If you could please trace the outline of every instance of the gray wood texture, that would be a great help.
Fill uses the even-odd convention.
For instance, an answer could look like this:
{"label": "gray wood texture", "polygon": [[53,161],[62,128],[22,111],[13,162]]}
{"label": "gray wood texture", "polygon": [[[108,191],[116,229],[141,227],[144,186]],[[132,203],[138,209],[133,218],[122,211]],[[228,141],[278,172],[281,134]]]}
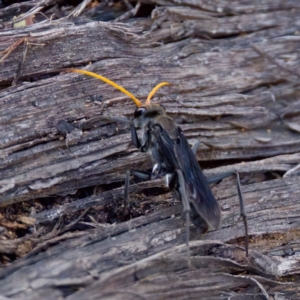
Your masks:
{"label": "gray wood texture", "polygon": [[[300,217],[299,187],[300,139],[299,113],[300,109],[299,94],[300,2],[296,1],[241,1],[141,1],[156,4],[152,17],[129,19],[125,22],[101,22],[63,18],[16,29],[0,30],[0,52],[15,45],[7,55],[0,56],[0,206],[4,207],[48,197],[68,196],[83,188],[99,186],[103,192],[28,215],[38,230],[47,222],[58,223],[58,218],[93,207],[122,205],[125,173],[130,168],[146,170],[152,166],[149,157],[137,151],[132,144],[128,124],[111,120],[111,116],[131,119],[135,106],[129,98],[113,88],[92,78],[64,72],[63,68],[73,67],[82,68],[102,74],[123,86],[143,102],[154,85],[167,80],[173,85],[160,89],[152,101],[162,103],[171,117],[180,125],[191,144],[200,141],[197,157],[207,176],[229,171],[237,171],[241,174],[250,234],[250,253],[247,259],[244,252],[244,230],[242,221],[238,221],[239,211],[238,198],[234,178],[211,187],[222,208],[223,221],[221,230],[210,232],[202,237],[195,226],[191,227],[192,270],[187,264],[184,220],[181,216],[182,207],[173,193],[166,190],[162,179],[130,185],[132,199],[151,206],[151,212],[137,218],[115,224],[96,224],[94,229],[76,232],[63,231],[58,227],[44,237],[39,231],[14,240],[0,240],[0,253],[23,256],[0,270],[0,295],[8,299],[264,299],[299,299]],[[26,54],[16,86],[11,85],[26,49]],[[4,18],[11,10],[1,9],[0,17]],[[159,191],[154,196],[144,190]],[[51,6],[55,1],[38,3]],[[66,134],[63,125],[72,129]],[[267,174],[274,178],[266,182]],[[30,0],[29,6],[38,4]]]}

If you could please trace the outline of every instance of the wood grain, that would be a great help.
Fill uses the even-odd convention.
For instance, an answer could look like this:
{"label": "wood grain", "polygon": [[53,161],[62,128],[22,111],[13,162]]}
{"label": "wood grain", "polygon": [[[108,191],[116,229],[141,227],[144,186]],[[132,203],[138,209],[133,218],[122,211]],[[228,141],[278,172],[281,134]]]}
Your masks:
{"label": "wood grain", "polygon": [[[299,28],[300,4],[297,0],[279,1],[199,1],[143,0],[141,5],[150,4],[158,5],[148,17],[130,18],[125,23],[92,21],[86,18],[61,18],[16,29],[9,28],[7,21],[0,35],[0,51],[12,49],[0,63],[0,207],[4,210],[21,203],[31,206],[34,201],[69,197],[84,189],[94,189],[94,193],[43,209],[24,216],[34,219],[36,228],[19,239],[0,239],[0,251],[3,255],[20,257],[0,270],[0,295],[12,299],[227,299],[299,299],[299,293],[299,170],[300,143],[299,114],[299,55],[300,41]],[[166,190],[162,180],[133,183],[130,187],[132,202],[145,213],[128,221],[119,221],[115,224],[94,224],[95,228],[82,231],[60,231],[61,219],[91,207],[98,207],[100,211],[109,206],[121,211],[123,203],[123,186],[126,169],[151,169],[150,157],[137,151],[132,144],[128,122],[117,122],[116,117],[131,120],[135,107],[129,98],[113,88],[92,78],[65,72],[68,67],[82,68],[102,74],[123,86],[143,102],[154,85],[168,80],[172,85],[159,90],[153,101],[162,103],[171,117],[180,125],[191,144],[200,141],[197,158],[207,177],[223,172],[238,171],[241,175],[250,233],[250,255],[245,258],[243,222],[238,221],[239,211],[238,198],[234,179],[228,179],[211,187],[222,208],[223,223],[220,230],[200,236],[195,225],[191,227],[192,270],[187,267],[184,220],[181,216],[182,207],[172,192]],[[23,4],[0,10],[0,16],[5,20]],[[51,7],[56,1],[38,2],[29,1],[26,7]],[[24,48],[20,40],[26,38],[28,43],[25,61],[21,64]],[[44,226],[57,225],[52,232],[43,235]],[[11,85],[19,69],[17,85]]]}

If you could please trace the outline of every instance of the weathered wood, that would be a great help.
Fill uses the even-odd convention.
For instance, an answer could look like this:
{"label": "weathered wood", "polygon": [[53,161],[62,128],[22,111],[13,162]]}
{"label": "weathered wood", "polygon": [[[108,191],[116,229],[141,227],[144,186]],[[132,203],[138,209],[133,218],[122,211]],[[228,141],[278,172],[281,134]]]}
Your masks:
{"label": "weathered wood", "polygon": [[[0,296],[18,299],[167,299],[171,298],[234,299],[299,299],[299,291],[299,178],[296,167],[299,163],[300,144],[299,113],[299,28],[300,4],[297,0],[279,1],[264,0],[245,4],[240,1],[181,1],[147,0],[141,2],[161,5],[153,10],[152,17],[131,19],[124,23],[108,23],[64,18],[17,29],[8,29],[0,31],[0,51],[15,45],[0,63],[0,127],[0,206],[5,207],[39,198],[71,195],[78,189],[99,186],[100,192],[28,214],[31,219],[18,218],[20,228],[29,228],[35,221],[36,231],[15,239],[0,239],[0,252],[5,255],[25,256],[0,269]],[[132,146],[128,123],[111,121],[110,115],[130,119],[135,107],[128,98],[112,88],[94,79],[64,72],[65,67],[86,68],[109,77],[143,100],[154,86],[161,81],[170,81],[172,85],[159,90],[153,100],[164,104],[169,115],[180,125],[191,144],[201,141],[197,156],[207,176],[229,171],[240,171],[250,233],[250,254],[247,259],[244,254],[244,229],[242,221],[238,222],[239,210],[235,179],[228,179],[211,187],[222,208],[223,227],[200,238],[197,227],[191,226],[191,248],[193,269],[187,268],[184,222],[181,216],[182,207],[173,194],[165,189],[161,180],[130,185],[131,198],[138,207],[149,207],[142,216],[112,225],[77,220],[78,224],[97,228],[72,233],[57,220],[91,207],[115,206],[121,212],[125,171],[130,168],[146,169],[151,167],[148,155],[140,153]],[[23,56],[25,38],[28,43],[26,56],[16,86],[11,86]],[[55,1],[37,2],[29,1],[28,8],[52,5]],[[58,222],[52,232],[45,234],[43,225]],[[0,17],[6,18],[11,9],[0,10]],[[294,169],[294,176],[281,177],[287,171]]]}
{"label": "weathered wood", "polygon": [[[247,293],[259,295],[259,291],[251,290],[257,286],[247,280],[253,276],[265,287],[270,294],[280,291],[285,293],[290,292],[294,298],[299,297],[298,283],[287,282],[286,285],[274,279],[280,277],[299,273],[297,254],[289,256],[287,251],[296,251],[297,243],[299,247],[299,225],[300,205],[298,199],[300,185],[298,177],[292,177],[288,179],[280,179],[242,187],[248,212],[249,230],[251,236],[250,253],[249,259],[245,257],[244,251],[234,246],[226,246],[222,251],[214,240],[235,243],[240,242],[243,246],[244,232],[242,221],[236,223],[239,209],[236,188],[232,186],[214,190],[223,211],[223,227],[219,230],[210,232],[203,237],[204,241],[199,241],[199,233],[196,227],[192,227],[192,239],[198,240],[195,244],[191,243],[194,258],[193,263],[195,269],[188,271],[184,245],[177,249],[173,247],[184,242],[185,236],[184,223],[181,217],[171,217],[181,211],[181,204],[122,223],[88,231],[82,236],[63,242],[36,256],[31,255],[1,271],[0,293],[7,296],[21,297],[29,293],[34,297],[50,290],[55,294],[63,295],[62,285],[77,289],[93,284],[90,288],[74,294],[70,299],[87,298],[95,292],[102,298],[107,293],[116,293],[120,289],[126,288],[131,291],[144,284],[142,278],[152,275],[148,289],[136,290],[136,294],[145,295],[151,290],[155,291],[153,298],[158,297],[160,283],[152,279],[167,273],[167,278],[180,276],[183,270],[197,279],[191,287],[191,293],[202,293],[196,288],[206,281],[209,272],[209,282],[213,282],[211,277],[226,276],[221,280],[225,286],[229,276],[234,275],[241,278],[240,284],[250,287],[250,291],[240,291],[237,295],[246,297]],[[134,280],[127,281],[123,278],[133,271],[137,272]],[[181,290],[180,286],[172,292],[171,281],[165,287],[172,294]],[[214,285],[209,285],[203,293],[213,292]],[[223,285],[215,295],[219,295],[227,289]],[[248,277],[242,278],[243,271],[248,271]],[[224,258],[228,259],[226,265],[221,268]],[[204,245],[195,251],[193,245]],[[286,244],[286,249],[277,249],[282,244]],[[228,285],[228,292],[236,289]],[[271,286],[264,280],[273,280]],[[273,250],[277,250],[277,256],[272,255]],[[144,265],[145,261],[151,261],[150,265]],[[181,254],[174,256],[179,249]],[[29,278],[24,274],[33,274]],[[78,258],[75,264],[73,258]],[[259,279],[256,275],[265,277]],[[210,271],[205,268],[206,263]],[[230,266],[236,265],[232,270]],[[181,299],[180,292],[177,297]],[[109,278],[110,284],[106,283]]]}
{"label": "weathered wood", "polygon": [[[99,196],[95,195],[74,201],[70,203],[49,209],[33,215],[31,216],[36,219],[36,223],[41,223],[54,220],[65,215],[79,211],[83,209],[97,205],[98,206],[111,205],[115,202],[119,201],[122,203],[124,187],[119,188],[101,193]],[[289,155],[284,155],[253,162],[234,164],[228,166],[220,167],[204,171],[205,175],[209,177],[215,175],[222,173],[232,172],[236,171],[243,175],[247,174],[248,176],[254,173],[261,172],[274,172],[291,170],[292,166],[300,160],[300,153]],[[135,193],[140,193],[146,189],[157,188],[163,188],[165,185],[164,180],[158,179],[130,186],[130,194],[132,198]],[[167,202],[171,195],[167,193],[153,199],[153,201],[156,205],[160,202]],[[235,185],[235,178],[232,179],[229,184]],[[223,190],[219,185],[217,190]],[[155,208],[159,210],[159,207]]]}
{"label": "weathered wood", "polygon": [[[188,39],[154,48],[145,48],[142,42],[138,42],[138,35],[132,33],[135,29],[121,29],[120,25],[107,24],[94,22],[79,26],[59,22],[59,28],[53,25],[46,31],[45,25],[36,27],[36,31],[45,30],[36,37],[32,28],[32,42],[45,45],[28,47],[27,62],[35,60],[35,64],[25,63],[22,73],[25,78],[33,74],[42,74],[50,66],[53,71],[59,68],[90,61],[101,60],[93,69],[117,81],[139,97],[144,98],[153,85],[163,80],[169,80],[174,86],[160,91],[160,100],[167,108],[168,113],[179,123],[194,123],[182,126],[188,138],[196,138],[215,147],[215,151],[211,151],[207,146],[200,146],[198,159],[205,160],[243,159],[297,152],[300,150],[299,134],[280,124],[279,117],[284,105],[294,106],[296,87],[285,79],[294,80],[285,71],[272,64],[250,47],[251,37],[247,43],[243,38],[227,42],[225,49],[219,51],[226,42],[217,40],[209,41],[198,39]],[[1,104],[3,108],[1,116],[2,132],[0,136],[2,164],[1,183],[1,205],[65,192],[95,184],[95,174],[98,184],[120,182],[127,167],[145,166],[145,156],[137,153],[130,145],[130,137],[125,128],[118,129],[116,124],[105,125],[97,115],[130,115],[134,107],[119,92],[92,79],[66,74],[12,88],[2,91]],[[292,59],[300,44],[297,38],[287,41],[280,37],[275,42],[271,41],[263,48],[274,58],[284,54]],[[60,120],[66,120],[83,132],[76,145],[67,147],[56,127]],[[17,48],[2,64],[1,74],[8,80],[14,76],[12,70],[16,69],[21,50]],[[6,47],[23,36],[8,31],[2,34],[2,47]],[[99,94],[104,97],[100,106],[90,101],[90,96]],[[269,143],[259,143],[258,138],[271,138]],[[75,54],[74,61],[70,60],[70,51]],[[255,45],[264,45],[265,43],[257,41]],[[123,158],[115,160],[116,155]],[[292,117],[294,123],[298,118]],[[249,129],[242,132],[241,128]]]}

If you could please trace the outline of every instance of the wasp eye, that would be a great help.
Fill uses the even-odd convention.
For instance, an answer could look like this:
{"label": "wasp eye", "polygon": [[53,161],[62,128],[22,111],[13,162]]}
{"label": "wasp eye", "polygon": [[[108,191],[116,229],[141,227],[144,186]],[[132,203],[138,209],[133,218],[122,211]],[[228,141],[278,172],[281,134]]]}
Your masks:
{"label": "wasp eye", "polygon": [[134,113],[134,118],[136,118],[142,115],[146,112],[146,108],[142,107],[141,107],[137,109],[136,109]]}

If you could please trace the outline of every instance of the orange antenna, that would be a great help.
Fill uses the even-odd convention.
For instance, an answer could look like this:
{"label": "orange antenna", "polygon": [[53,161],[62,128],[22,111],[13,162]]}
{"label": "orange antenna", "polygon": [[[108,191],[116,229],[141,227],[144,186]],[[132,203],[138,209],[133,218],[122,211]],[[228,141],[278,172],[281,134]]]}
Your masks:
{"label": "orange antenna", "polygon": [[154,87],[150,93],[149,94],[145,103],[146,107],[148,105],[150,105],[150,101],[151,99],[157,91],[157,90],[163,86],[170,85],[170,83],[168,82],[162,82],[160,83]]}
{"label": "orange antenna", "polygon": [[139,100],[132,94],[124,88],[121,86],[112,81],[105,77],[96,73],[84,70],[71,68],[67,68],[66,71],[74,72],[90,76],[98,79],[101,80],[106,83],[109,84],[117,89],[128,96],[133,100],[137,107],[140,107],[142,104],[140,100]]}

